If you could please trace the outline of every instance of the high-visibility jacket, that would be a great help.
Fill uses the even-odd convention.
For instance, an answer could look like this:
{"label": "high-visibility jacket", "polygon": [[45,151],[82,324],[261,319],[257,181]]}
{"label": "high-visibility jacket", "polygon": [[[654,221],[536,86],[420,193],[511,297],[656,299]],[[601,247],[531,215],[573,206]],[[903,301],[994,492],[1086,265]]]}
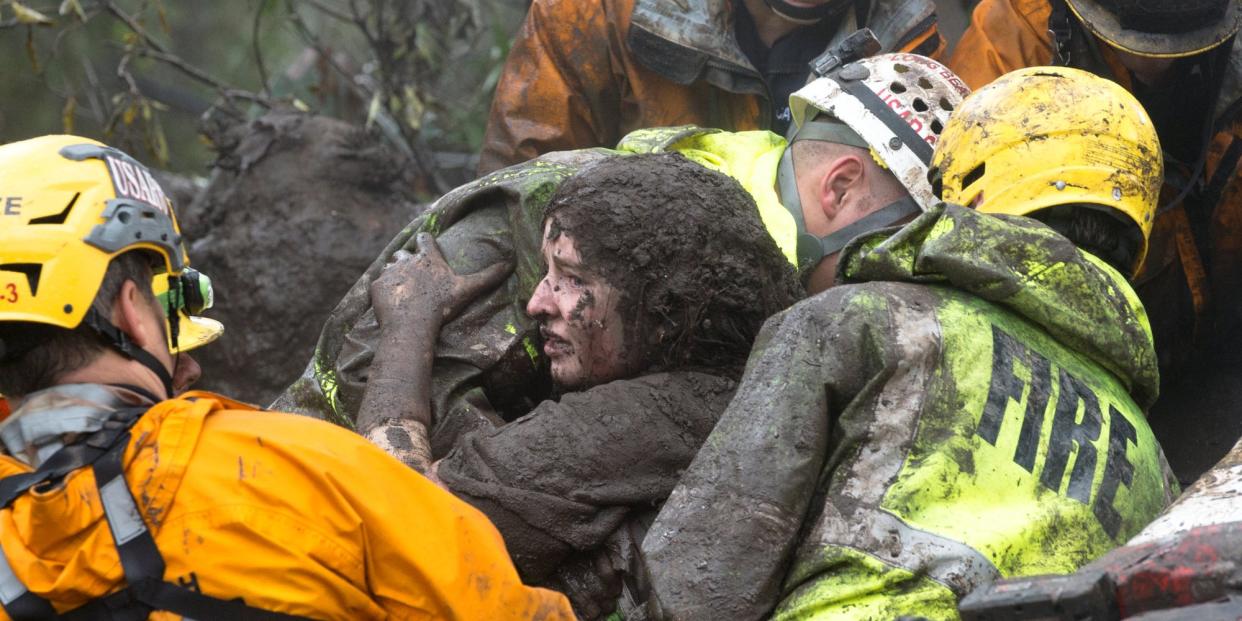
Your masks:
{"label": "high-visibility jacket", "polygon": [[[132,568],[118,554],[117,542],[129,546],[149,532],[164,563],[163,582],[215,599],[241,599],[250,607],[316,619],[574,619],[567,601],[560,594],[521,585],[497,532],[485,517],[358,436],[333,425],[287,414],[263,412],[209,393],[193,392],[153,406],[135,422],[117,453],[126,488],[97,490],[98,465],[74,470],[61,484],[21,494],[0,512],[0,546],[12,576],[32,595],[50,602],[60,614],[78,608],[125,587]],[[0,457],[0,478],[32,471],[10,457]],[[16,587],[0,570],[0,598],[8,602]],[[125,507],[129,493],[136,513],[104,508]],[[158,612],[151,618],[176,618]]]}
{"label": "high-visibility jacket", "polygon": [[[1136,279],[1136,289],[1151,316],[1162,372],[1171,376],[1186,363],[1192,344],[1213,341],[1242,327],[1242,308],[1234,292],[1242,291],[1242,175],[1238,175],[1242,145],[1242,38],[1234,42],[1228,71],[1213,110],[1216,131],[1209,144],[1203,173],[1191,181],[1203,195],[1191,211],[1180,205],[1156,215],[1145,266]],[[974,11],[971,23],[947,63],[972,89],[978,89],[1002,74],[1024,67],[1058,64],[1050,31],[1051,0],[982,0]],[[1130,75],[1109,45],[1101,44],[1075,50],[1070,56],[1069,64],[1101,74],[1132,90]],[[1166,183],[1160,204],[1172,203],[1193,171],[1169,164],[1166,157]]]}
{"label": "high-visibility jacket", "polygon": [[[481,175],[551,152],[598,146],[611,147],[626,133],[642,128],[691,124],[733,131],[768,129],[774,104],[762,76],[749,62],[736,41],[732,26],[735,1],[725,0],[534,0],[523,26],[514,41],[495,95],[478,168]],[[912,52],[938,57],[946,46],[936,27],[934,2],[927,0],[875,0],[854,5],[870,7],[864,23],[875,31],[885,51]],[[825,50],[858,29],[858,15],[852,7],[835,36],[824,42]]]}
{"label": "high-visibility jacket", "polygon": [[894,619],[903,615],[955,620],[957,598],[998,577],[1070,572],[1133,536],[1169,502],[1178,489],[1143,413],[1159,392],[1156,360],[1142,307],[1122,276],[1033,219],[990,216],[960,207],[940,204],[904,227],[862,236],[843,249],[839,273],[846,283],[802,302],[769,320],[758,338],[737,394],[648,531],[643,547],[652,592],[647,608],[656,618],[749,620],[773,614],[778,619]]}

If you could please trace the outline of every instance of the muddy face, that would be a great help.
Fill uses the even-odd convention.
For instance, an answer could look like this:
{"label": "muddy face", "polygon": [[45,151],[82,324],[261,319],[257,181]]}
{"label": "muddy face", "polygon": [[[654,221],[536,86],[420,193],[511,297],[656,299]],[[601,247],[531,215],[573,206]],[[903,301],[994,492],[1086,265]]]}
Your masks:
{"label": "muddy face", "polygon": [[536,289],[527,307],[528,314],[539,321],[544,339],[544,353],[550,358],[552,379],[560,389],[580,389],[608,382],[628,375],[633,370],[624,353],[624,328],[619,310],[620,292],[583,263],[573,239],[568,233],[559,231],[550,219],[545,228],[542,251],[548,270]]}

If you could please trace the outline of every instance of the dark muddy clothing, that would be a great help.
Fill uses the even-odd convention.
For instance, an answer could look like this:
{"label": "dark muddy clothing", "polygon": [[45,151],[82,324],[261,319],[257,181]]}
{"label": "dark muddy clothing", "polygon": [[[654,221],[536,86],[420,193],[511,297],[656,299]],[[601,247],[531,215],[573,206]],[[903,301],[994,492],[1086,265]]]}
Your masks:
{"label": "dark muddy clothing", "polygon": [[[631,133],[616,150],[594,149],[552,154],[492,174],[448,193],[397,235],[332,312],[304,374],[272,406],[353,427],[380,333],[370,305],[369,286],[398,249],[415,250],[415,234],[424,230],[435,232],[444,257],[457,274],[475,273],[502,259],[515,260],[515,272],[504,284],[467,306],[462,314],[442,327],[433,365],[431,404],[435,422],[430,430],[433,458],[442,459],[457,447],[440,471],[452,488],[484,510],[497,523],[522,571],[545,575],[548,583],[578,599],[595,581],[596,560],[585,553],[613,528],[602,563],[628,568],[642,535],[641,518],[630,515],[647,506],[647,523],[728,401],[723,380],[685,372],[610,384],[554,402],[542,402],[548,395],[547,371],[536,324],[525,312],[525,306],[544,271],[539,252],[544,208],[555,188],[584,165],[612,154],[675,151],[734,176],[755,195],[765,219],[786,214],[774,194],[775,167],[785,142],[765,132],[729,134],[696,128],[667,128]],[[600,449],[592,462],[586,441],[606,442],[610,449]],[[517,448],[555,444],[553,437],[566,443],[555,451]],[[628,442],[640,442],[644,451],[619,450]],[[501,428],[502,423],[528,411],[533,414]],[[685,403],[680,412],[668,409],[676,402]],[[652,388],[659,383],[668,389],[662,394]],[[643,422],[651,428],[625,428]],[[558,558],[566,561],[549,573]],[[535,470],[537,477],[518,476]]]}
{"label": "dark muddy clothing", "polygon": [[800,28],[777,40],[769,47],[763,44],[753,17],[742,5],[742,0],[733,0],[735,37],[739,47],[754,68],[761,74],[773,101],[785,103],[772,107],[768,129],[782,136],[786,135],[792,119],[787,102],[791,94],[806,84],[808,75],[807,67],[812,60],[825,51],[824,41],[831,40],[840,25],[842,15],[824,19],[815,24]]}
{"label": "dark muddy clothing", "polygon": [[465,311],[442,328],[435,354],[431,402],[435,422],[431,431],[433,458],[442,459],[464,431],[491,426],[527,413],[549,395],[546,364],[541,351],[537,325],[525,312],[525,306],[545,270],[539,253],[544,206],[558,185],[586,164],[617,153],[653,153],[675,151],[736,178],[754,197],[768,230],[792,261],[795,227],[774,191],[776,165],[785,146],[783,139],[766,132],[729,133],[693,127],[645,129],[626,136],[616,150],[594,149],[555,153],[489,175],[447,193],[398,234],[340,301],[323,327],[316,349],[301,378],[288,387],[272,407],[353,426],[374,356],[379,327],[370,308],[369,286],[398,249],[415,251],[415,235],[422,230],[435,233],[443,255],[456,274],[471,274],[502,260],[515,260],[515,271],[504,284],[468,305]]}
{"label": "dark muddy clothing", "polygon": [[1171,500],[1177,488],[1142,413],[1157,398],[1158,377],[1149,328],[1136,296],[1120,275],[1033,219],[993,217],[942,204],[896,232],[887,230],[856,239],[843,252],[839,275],[845,283],[770,319],[756,345],[735,398],[652,526],[642,546],[653,590],[647,611],[667,619],[755,619],[776,612],[776,618],[889,619],[905,614],[956,620],[956,598],[997,577],[1073,571],[1136,533]]}
{"label": "dark muddy clothing", "polygon": [[434,425],[430,431],[434,458],[443,458],[463,432],[493,426],[527,412],[547,396],[546,364],[539,347],[537,325],[523,309],[544,271],[539,254],[543,208],[555,188],[584,164],[606,156],[609,152],[601,149],[552,154],[519,167],[500,171],[448,193],[399,233],[342,299],[325,324],[314,354],[303,375],[274,404],[288,411],[326,419],[352,428],[373,360],[379,328],[370,305],[369,286],[398,249],[415,250],[415,235],[422,230],[434,232],[445,259],[457,274],[471,274],[502,260],[515,260],[515,271],[504,284],[467,306],[465,311],[442,328],[436,349],[431,397]]}
{"label": "dark muddy clothing", "polygon": [[[576,602],[580,596],[570,584],[559,584],[558,567],[577,556],[593,556],[625,521],[661,505],[728,404],[736,384],[735,380],[698,372],[672,372],[616,381],[541,403],[529,415],[503,427],[467,434],[438,466],[439,477],[457,495],[485,513],[502,533],[511,556],[527,583],[560,587]],[[622,570],[633,557],[639,540],[634,539],[635,550],[616,550],[607,561]]]}
{"label": "dark muddy clothing", "polygon": [[[615,144],[625,134],[643,128],[691,124],[733,131],[765,129],[789,104],[772,93],[761,72],[753,66],[737,42],[733,27],[734,3],[729,0],[534,0],[510,51],[493,101],[479,164],[482,174],[554,151]],[[946,46],[936,27],[935,3],[930,0],[875,0],[868,3],[853,3],[830,36],[820,40],[820,52],[838,43],[864,23],[876,33],[885,51],[918,53],[938,58]],[[860,20],[855,7],[869,6],[868,14]],[[810,71],[803,65],[803,79]]]}

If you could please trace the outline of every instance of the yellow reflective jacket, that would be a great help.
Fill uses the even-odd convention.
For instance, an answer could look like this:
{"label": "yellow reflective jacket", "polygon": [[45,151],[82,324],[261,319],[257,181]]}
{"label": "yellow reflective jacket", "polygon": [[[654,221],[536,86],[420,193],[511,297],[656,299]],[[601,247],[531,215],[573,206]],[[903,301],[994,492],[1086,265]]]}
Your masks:
{"label": "yellow reflective jacket", "polygon": [[[220,599],[242,598],[250,606],[318,619],[574,619],[567,602],[561,594],[521,585],[499,535],[484,516],[351,432],[323,422],[285,414],[258,411],[210,393],[194,392],[155,405],[134,424],[122,462],[126,481],[166,563],[164,578]],[[60,487],[22,495],[0,513],[0,543],[16,576],[32,592],[49,600],[62,614],[125,586],[123,573],[90,467],[71,472]],[[30,468],[10,457],[0,457],[0,477],[28,472]],[[176,618],[157,612],[151,618]]]}
{"label": "yellow reflective jacket", "polygon": [[643,605],[654,618],[696,619],[893,619],[907,615],[945,621],[957,618],[957,598],[1000,577],[1071,572],[1132,537],[1165,507],[1178,489],[1143,413],[1158,396],[1156,358],[1143,309],[1122,276],[1033,219],[993,216],[942,203],[905,226],[859,236],[842,251],[838,274],[843,283],[770,318],[757,340],[736,395],[651,526],[642,546],[651,589]]}
{"label": "yellow reflective jacket", "polygon": [[[1185,206],[1195,198],[1195,192],[1184,202],[1160,211],[1153,225],[1145,267],[1135,280],[1137,290],[1151,316],[1157,349],[1161,356],[1161,371],[1167,378],[1182,370],[1191,354],[1191,346],[1200,343],[1209,344],[1242,325],[1236,291],[1242,290],[1242,194],[1242,151],[1242,39],[1234,40],[1228,72],[1214,107],[1214,134],[1208,143],[1204,171],[1191,183],[1202,189],[1202,225]],[[1003,74],[1020,68],[1056,64],[1049,22],[1053,10],[1050,0],[983,0],[975,7],[970,26],[964,33],[947,64],[971,89],[978,89]],[[1078,50],[1071,54],[1070,64],[1103,75],[1134,91],[1131,77],[1110,45],[1097,45],[1099,58]],[[1166,181],[1160,205],[1171,205],[1180,192],[1180,177],[1191,178],[1193,171],[1165,160]]]}

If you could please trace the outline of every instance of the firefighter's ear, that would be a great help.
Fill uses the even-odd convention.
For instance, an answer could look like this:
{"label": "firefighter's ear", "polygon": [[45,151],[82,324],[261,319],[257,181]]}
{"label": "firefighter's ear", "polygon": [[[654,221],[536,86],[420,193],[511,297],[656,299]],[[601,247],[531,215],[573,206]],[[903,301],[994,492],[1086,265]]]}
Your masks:
{"label": "firefighter's ear", "polygon": [[818,206],[828,221],[836,219],[850,202],[860,199],[865,189],[865,165],[860,157],[851,154],[838,157],[827,166],[816,190]]}
{"label": "firefighter's ear", "polygon": [[164,328],[165,322],[160,308],[131,280],[125,280],[113,304],[111,322],[132,341],[143,349],[154,352],[162,350],[166,353],[168,348]]}

